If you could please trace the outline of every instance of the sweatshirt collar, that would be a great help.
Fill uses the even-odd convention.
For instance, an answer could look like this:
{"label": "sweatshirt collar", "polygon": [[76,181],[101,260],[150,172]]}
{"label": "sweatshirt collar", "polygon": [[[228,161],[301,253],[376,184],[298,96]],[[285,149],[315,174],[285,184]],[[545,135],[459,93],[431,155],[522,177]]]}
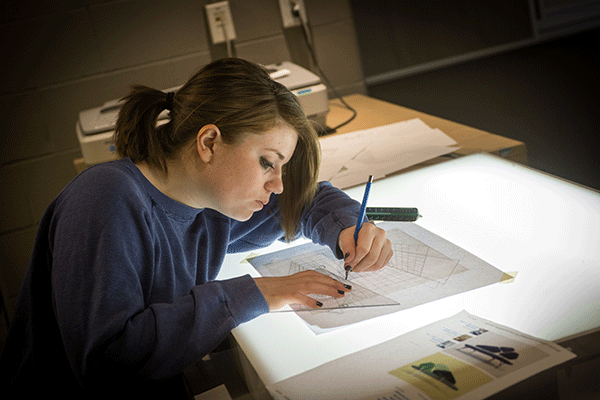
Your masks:
{"label": "sweatshirt collar", "polygon": [[195,208],[179,202],[171,198],[162,192],[157,188],[147,179],[136,165],[129,158],[125,158],[120,160],[134,175],[148,194],[161,209],[169,214],[173,214],[181,218],[188,219],[194,219],[198,214],[204,210],[203,208]]}

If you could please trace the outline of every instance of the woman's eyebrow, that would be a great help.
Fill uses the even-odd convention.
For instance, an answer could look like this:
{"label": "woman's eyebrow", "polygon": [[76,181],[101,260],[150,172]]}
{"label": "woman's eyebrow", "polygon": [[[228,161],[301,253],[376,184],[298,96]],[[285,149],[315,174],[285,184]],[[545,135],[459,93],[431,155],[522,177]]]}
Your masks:
{"label": "woman's eyebrow", "polygon": [[286,159],[285,158],[285,156],[279,152],[279,151],[275,149],[268,148],[265,150],[270,151],[276,153],[278,157],[282,160]]}

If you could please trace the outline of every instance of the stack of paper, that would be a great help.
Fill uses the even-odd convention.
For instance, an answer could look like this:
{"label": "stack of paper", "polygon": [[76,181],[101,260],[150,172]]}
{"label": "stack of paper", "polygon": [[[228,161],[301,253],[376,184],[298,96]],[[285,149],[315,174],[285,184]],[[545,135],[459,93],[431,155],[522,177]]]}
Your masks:
{"label": "stack of paper", "polygon": [[410,120],[374,128],[321,138],[322,161],[319,179],[329,181],[335,186],[341,189],[364,183],[365,176],[372,175],[377,179],[427,160],[455,151],[460,147],[449,147],[457,144],[454,140],[438,129],[433,129],[419,119]]}

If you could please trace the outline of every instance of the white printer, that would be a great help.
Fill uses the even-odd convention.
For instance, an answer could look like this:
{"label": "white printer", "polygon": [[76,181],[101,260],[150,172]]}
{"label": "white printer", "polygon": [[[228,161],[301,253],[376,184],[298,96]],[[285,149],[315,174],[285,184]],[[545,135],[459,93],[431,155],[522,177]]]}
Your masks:
{"label": "white printer", "polygon": [[[111,100],[98,107],[79,112],[79,117],[76,123],[76,134],[79,141],[85,164],[91,165],[116,159],[117,157],[115,150],[114,133],[116,122],[121,104],[119,100]],[[325,127],[325,119],[329,109],[327,93],[327,89],[318,76],[311,72],[295,64],[286,61],[278,64],[265,65],[272,78],[285,86],[296,95],[305,114],[318,125]],[[158,116],[158,123],[165,122],[169,118],[166,110]],[[166,92],[179,90],[180,86],[164,90]]]}
{"label": "white printer", "polygon": [[[111,100],[98,107],[86,110],[79,113],[79,117],[76,126],[76,133],[81,149],[85,164],[90,165],[117,159],[114,136],[114,132],[121,104],[120,100]],[[166,110],[158,115],[158,123],[163,123],[168,121],[168,113]],[[178,86],[165,91],[175,91],[182,86]]]}
{"label": "white printer", "polygon": [[329,106],[327,92],[327,88],[316,74],[293,63],[285,61],[281,63],[268,65],[265,66],[273,79],[282,84],[290,90],[297,97],[301,107],[307,117],[323,127],[324,128],[326,124],[325,120],[329,110]]}

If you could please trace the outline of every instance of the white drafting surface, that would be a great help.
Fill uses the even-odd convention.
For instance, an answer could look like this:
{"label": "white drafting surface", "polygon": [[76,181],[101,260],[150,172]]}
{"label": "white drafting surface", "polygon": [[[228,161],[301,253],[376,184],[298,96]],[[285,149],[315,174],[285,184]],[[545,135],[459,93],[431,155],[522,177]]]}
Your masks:
{"label": "white drafting surface", "polygon": [[504,273],[473,255],[414,223],[406,222],[385,222],[377,225],[385,230],[392,243],[394,254],[387,266],[378,271],[357,273],[350,273],[349,281],[345,281],[344,262],[336,258],[328,247],[310,243],[256,257],[249,261],[262,276],[284,276],[307,270],[315,270],[331,276],[340,281],[352,285],[352,290],[340,299],[323,296],[315,298],[324,304],[322,309],[316,310],[293,304],[292,309],[311,326],[316,333],[321,329],[334,328],[423,304],[438,299],[495,283],[499,283]]}
{"label": "white drafting surface", "polygon": [[362,176],[373,175],[376,180],[389,174],[433,158],[450,153],[458,149],[454,140],[438,129],[432,129],[419,118],[409,120],[369,129],[352,132],[341,135],[331,135],[320,139],[322,158],[319,177],[319,181],[329,181],[335,186],[341,189],[364,183]]}
{"label": "white drafting surface", "polygon": [[297,400],[318,398],[323,399],[424,400],[475,399],[486,398],[533,375],[574,358],[574,354],[553,343],[539,339],[462,311],[456,315],[428,325],[377,345],[343,357],[271,385],[267,388],[275,399]]}

